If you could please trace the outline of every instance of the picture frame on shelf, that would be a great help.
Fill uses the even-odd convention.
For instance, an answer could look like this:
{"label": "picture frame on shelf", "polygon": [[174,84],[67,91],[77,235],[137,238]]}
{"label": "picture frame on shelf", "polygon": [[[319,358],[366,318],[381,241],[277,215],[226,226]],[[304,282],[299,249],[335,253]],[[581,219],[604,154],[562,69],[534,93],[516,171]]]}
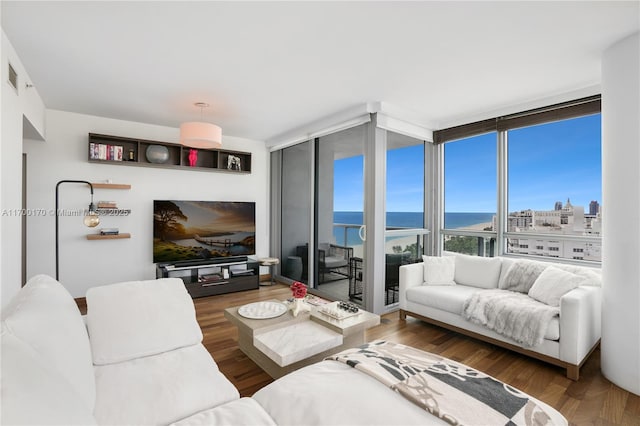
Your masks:
{"label": "picture frame on shelf", "polygon": [[242,161],[241,157],[230,154],[228,154],[227,161],[227,169],[229,170],[238,171],[242,171]]}

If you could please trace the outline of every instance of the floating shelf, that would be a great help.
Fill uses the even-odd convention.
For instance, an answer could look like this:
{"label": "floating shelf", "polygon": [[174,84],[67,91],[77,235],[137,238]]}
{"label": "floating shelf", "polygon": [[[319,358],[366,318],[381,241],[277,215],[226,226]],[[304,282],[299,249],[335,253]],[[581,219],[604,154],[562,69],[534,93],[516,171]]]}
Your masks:
{"label": "floating shelf", "polygon": [[131,185],[129,184],[123,184],[103,183],[91,183],[95,190],[96,189],[127,189],[125,190],[131,189]]}
{"label": "floating shelf", "polygon": [[[250,174],[252,166],[252,153],[222,149],[191,149],[180,144],[108,135],[89,133],[87,145],[88,155],[88,161],[94,163],[129,166],[137,166],[199,171],[211,171],[241,174]],[[147,151],[151,146],[162,148],[163,154],[160,159],[147,157]],[[189,159],[193,154],[198,154],[193,158]],[[194,161],[194,166],[190,165]]]}
{"label": "floating shelf", "polygon": [[131,237],[131,233],[121,233],[119,234],[112,235],[90,234],[86,235],[87,240],[96,240],[117,239],[127,239]]}

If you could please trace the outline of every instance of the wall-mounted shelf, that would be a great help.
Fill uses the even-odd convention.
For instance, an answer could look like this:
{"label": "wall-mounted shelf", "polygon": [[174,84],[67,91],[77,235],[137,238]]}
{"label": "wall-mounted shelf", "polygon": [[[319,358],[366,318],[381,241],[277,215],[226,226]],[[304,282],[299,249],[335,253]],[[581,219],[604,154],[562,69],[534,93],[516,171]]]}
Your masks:
{"label": "wall-mounted shelf", "polygon": [[[235,151],[220,149],[197,149],[197,159],[194,166],[190,166],[190,148],[179,144],[99,134],[89,133],[88,138],[88,161],[92,163],[177,169],[184,170],[213,171],[246,174],[251,173],[251,160],[252,154],[248,152]],[[166,153],[166,159],[161,163],[152,162],[147,156],[147,149],[154,145],[162,147]]]}
{"label": "wall-mounted shelf", "polygon": [[[109,208],[97,208],[96,210],[99,216],[126,216],[131,213],[131,209]],[[121,233],[117,234],[110,234],[106,235],[98,234],[90,234],[86,235],[87,240],[98,240],[121,239],[127,239],[132,236],[128,233]],[[128,190],[132,188],[130,184],[101,183],[97,183],[92,183],[93,189],[105,189]]]}
{"label": "wall-mounted shelf", "polygon": [[98,240],[119,239],[127,239],[131,237],[131,233],[119,233],[121,234],[108,235],[94,234],[90,234],[86,235],[87,240]]}
{"label": "wall-mounted shelf", "polygon": [[129,184],[124,184],[102,183],[92,183],[93,188],[96,189],[118,189],[127,190],[131,189],[131,185]]}

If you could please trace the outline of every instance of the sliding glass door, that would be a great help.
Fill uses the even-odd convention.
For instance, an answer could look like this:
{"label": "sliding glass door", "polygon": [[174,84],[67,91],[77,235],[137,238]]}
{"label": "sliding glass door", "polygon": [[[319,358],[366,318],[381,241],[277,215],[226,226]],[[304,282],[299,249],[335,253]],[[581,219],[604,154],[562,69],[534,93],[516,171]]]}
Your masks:
{"label": "sliding glass door", "polygon": [[310,194],[312,194],[312,169],[310,165],[312,158],[312,143],[308,141],[284,149],[273,154],[281,157],[279,162],[272,162],[277,168],[279,165],[280,181],[280,242],[281,276],[296,281],[310,282],[309,277],[308,246],[312,229],[312,202]]}
{"label": "sliding glass door", "polygon": [[425,250],[425,160],[426,152],[423,140],[395,133],[380,126],[375,113],[360,118],[352,126],[277,150],[272,153],[272,252],[281,254],[281,277],[285,282],[302,281],[318,296],[331,300],[353,301],[369,311],[380,313],[397,308],[399,267],[403,264],[418,261]]}
{"label": "sliding glass door", "polygon": [[368,123],[318,138],[316,148],[316,203],[315,218],[317,249],[315,259],[315,268],[319,275],[313,283],[319,294],[335,300],[348,300],[362,304],[364,289],[364,252],[363,248],[364,202],[364,142]]}

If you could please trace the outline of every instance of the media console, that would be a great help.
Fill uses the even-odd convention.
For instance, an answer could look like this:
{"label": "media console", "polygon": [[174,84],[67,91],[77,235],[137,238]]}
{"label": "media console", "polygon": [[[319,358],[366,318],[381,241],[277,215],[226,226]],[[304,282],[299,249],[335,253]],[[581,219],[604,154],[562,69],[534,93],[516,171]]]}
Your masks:
{"label": "media console", "polygon": [[192,298],[202,297],[259,288],[259,265],[258,261],[242,256],[237,257],[221,258],[171,263],[157,263],[156,268],[156,278],[178,277],[182,279],[188,291]]}

